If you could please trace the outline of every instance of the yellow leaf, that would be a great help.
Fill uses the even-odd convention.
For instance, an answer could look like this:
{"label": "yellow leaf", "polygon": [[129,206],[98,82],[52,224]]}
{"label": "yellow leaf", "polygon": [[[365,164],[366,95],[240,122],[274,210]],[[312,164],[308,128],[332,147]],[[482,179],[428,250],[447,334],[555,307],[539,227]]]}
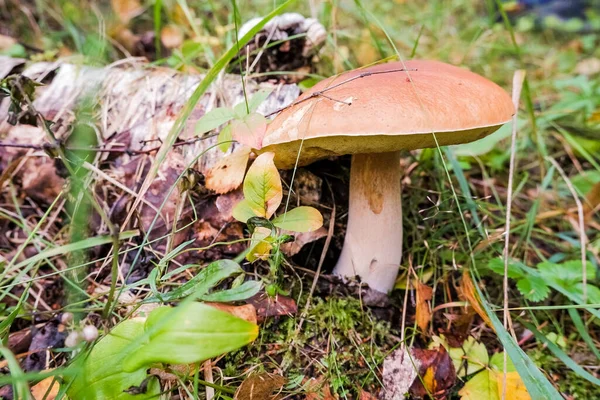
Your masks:
{"label": "yellow leaf", "polygon": [[251,262],[255,261],[259,259],[264,260],[268,258],[270,254],[272,247],[270,243],[266,239],[271,235],[271,229],[264,227],[256,227],[252,235],[248,252],[246,259]]}
{"label": "yellow leaf", "polygon": [[[505,400],[531,400],[531,397],[528,392],[525,385],[519,375],[515,370],[514,372],[508,372],[506,375],[506,393]],[[503,388],[504,374],[501,372],[491,371],[489,374],[495,376],[497,382],[498,396],[502,400]]]}
{"label": "yellow leaf", "polygon": [[246,175],[243,188],[245,199],[252,210],[257,216],[270,219],[281,203],[283,196],[280,176],[273,161],[274,153],[270,152],[266,152],[258,156],[249,169]]}

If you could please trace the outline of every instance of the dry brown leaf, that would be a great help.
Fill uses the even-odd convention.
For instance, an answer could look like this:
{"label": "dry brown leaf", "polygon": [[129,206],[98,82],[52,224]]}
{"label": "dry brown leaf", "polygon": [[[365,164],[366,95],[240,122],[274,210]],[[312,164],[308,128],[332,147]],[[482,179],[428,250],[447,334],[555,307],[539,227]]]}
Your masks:
{"label": "dry brown leaf", "polygon": [[35,385],[31,389],[31,394],[35,400],[54,400],[58,394],[59,390],[59,382],[54,379],[54,377],[49,377],[44,379]]}
{"label": "dry brown leaf", "polygon": [[429,303],[432,298],[432,288],[418,281],[416,289],[416,321],[417,325],[422,332],[426,332],[430,322],[432,314],[431,309],[430,303]]}
{"label": "dry brown leaf", "polygon": [[481,304],[473,282],[467,269],[464,269],[464,271],[461,282],[461,294],[464,300],[468,301],[470,305],[475,311],[490,328],[495,331],[492,323],[489,317],[483,308]]}
{"label": "dry brown leaf", "polygon": [[179,48],[183,44],[184,38],[184,33],[178,26],[170,24],[162,28],[160,33],[161,41],[164,46],[169,49]]}
{"label": "dry brown leaf", "polygon": [[232,153],[224,157],[211,169],[206,174],[206,182],[205,186],[210,189],[219,194],[223,194],[236,189],[242,184],[248,162],[250,151],[250,147],[243,146],[238,148]]}
{"label": "dry brown leaf", "polygon": [[206,304],[240,318],[257,325],[257,311],[255,307],[251,304],[247,304],[239,306],[232,305],[220,303],[207,302]]}
{"label": "dry brown leaf", "polygon": [[289,315],[295,315],[297,312],[297,306],[295,302],[292,298],[280,295],[273,297],[268,296],[265,292],[261,292],[247,300],[247,303],[252,304],[256,309],[259,322],[264,320],[267,317]]}
{"label": "dry brown leaf", "polygon": [[114,11],[120,20],[124,23],[128,22],[135,17],[141,14],[144,10],[143,6],[139,0],[111,0],[111,4]]}
{"label": "dry brown leaf", "polygon": [[424,398],[430,394],[433,394],[434,398],[445,398],[449,389],[452,388],[456,380],[456,374],[453,363],[446,350],[442,345],[439,348],[430,350],[426,349],[412,349],[411,352],[414,358],[420,361],[419,373],[420,379],[415,379],[410,389],[410,394],[417,398]]}
{"label": "dry brown leaf", "polygon": [[325,381],[323,377],[317,378],[311,378],[310,381],[307,380],[302,383],[306,390],[305,400],[336,400],[336,397],[333,396],[330,389],[329,384]]}
{"label": "dry brown leaf", "polygon": [[359,394],[358,400],[377,400],[377,397],[374,395],[368,392],[361,389],[360,393]]}
{"label": "dry brown leaf", "polygon": [[295,255],[300,252],[303,246],[307,244],[315,241],[327,236],[328,232],[324,227],[322,227],[312,232],[296,233],[291,233],[294,237],[294,241],[281,245],[280,250],[286,255],[290,257]]}
{"label": "dry brown leaf", "polygon": [[234,395],[234,400],[275,400],[281,397],[278,393],[286,382],[286,379],[280,375],[267,373],[261,373],[257,374],[253,374],[244,380]]}
{"label": "dry brown leaf", "polygon": [[600,183],[596,183],[589,191],[586,196],[586,200],[584,203],[584,213],[586,217],[590,217],[598,207],[600,204]]}

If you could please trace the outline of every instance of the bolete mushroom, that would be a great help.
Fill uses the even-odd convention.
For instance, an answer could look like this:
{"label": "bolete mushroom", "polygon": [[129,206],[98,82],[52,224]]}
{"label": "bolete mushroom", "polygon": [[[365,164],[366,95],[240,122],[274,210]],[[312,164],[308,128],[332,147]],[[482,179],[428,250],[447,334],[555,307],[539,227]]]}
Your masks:
{"label": "bolete mushroom", "polygon": [[322,81],[306,92],[290,107],[281,112],[270,124],[264,137],[262,151],[274,151],[276,165],[283,169],[310,164],[315,160],[352,153],[348,222],[343,249],[333,273],[346,277],[357,275],[373,289],[387,294],[394,286],[401,260],[402,248],[401,170],[400,163],[400,151],[436,147],[436,141],[441,146],[471,142],[489,135],[511,119],[514,109],[511,99],[501,87],[481,76],[464,69],[439,62],[414,60],[403,63],[396,62],[350,71]]}

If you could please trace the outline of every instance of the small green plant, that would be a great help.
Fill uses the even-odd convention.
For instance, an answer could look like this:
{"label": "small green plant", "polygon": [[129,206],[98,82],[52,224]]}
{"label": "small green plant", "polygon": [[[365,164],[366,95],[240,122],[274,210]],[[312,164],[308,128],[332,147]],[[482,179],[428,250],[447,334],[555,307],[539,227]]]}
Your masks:
{"label": "small green plant", "polygon": [[152,366],[159,367],[163,364],[187,364],[202,361],[239,348],[253,341],[258,336],[258,326],[254,324],[212,307],[195,301],[200,298],[215,301],[225,301],[247,297],[248,293],[256,293],[257,285],[240,291],[236,288],[209,293],[212,288],[224,279],[240,272],[241,268],[234,261],[222,260],[205,267],[193,282],[165,294],[156,294],[151,300],[170,301],[187,297],[178,307],[160,306],[149,313],[147,317],[136,317],[122,322],[90,349],[81,352],[69,368],[72,374],[65,374],[69,398],[102,399],[135,399],[156,398],[161,391],[157,378],[147,374],[147,370]]}
{"label": "small green plant", "polygon": [[277,293],[276,277],[283,257],[280,251],[280,245],[292,239],[290,235],[281,232],[281,230],[295,232],[309,232],[319,229],[324,222],[321,213],[313,207],[301,206],[274,217],[275,213],[281,204],[283,197],[281,178],[273,161],[275,153],[265,152],[257,157],[248,171],[243,182],[244,199],[236,205],[233,211],[234,218],[241,222],[247,223],[251,236],[250,242],[246,255],[246,259],[251,262],[261,259],[269,262],[271,275],[267,278],[273,281],[267,287],[267,292],[273,295]]}
{"label": "small green plant", "polygon": [[[584,296],[583,273],[581,261],[574,260],[561,263],[545,262],[539,263],[534,269],[516,261],[509,262],[508,276],[516,281],[518,289],[527,300],[537,302],[544,300],[548,297],[552,288],[560,292],[575,301],[581,302]],[[596,279],[596,270],[589,261],[586,265],[587,281],[587,294],[588,302],[596,304],[600,301],[600,289],[591,283]],[[488,264],[489,269],[500,275],[504,275],[504,262],[499,259],[493,259]]]}

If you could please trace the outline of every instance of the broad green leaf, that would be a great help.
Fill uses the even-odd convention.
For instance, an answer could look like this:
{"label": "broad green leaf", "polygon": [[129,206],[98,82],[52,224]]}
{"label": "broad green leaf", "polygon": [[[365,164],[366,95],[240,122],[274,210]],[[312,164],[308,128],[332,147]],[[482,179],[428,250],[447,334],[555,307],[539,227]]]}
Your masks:
{"label": "broad green leaf", "polygon": [[246,257],[248,261],[252,262],[258,259],[266,259],[270,254],[272,248],[271,244],[268,240],[272,232],[269,228],[258,226],[253,231],[248,250]]}
{"label": "broad green leaf", "polygon": [[[496,370],[502,372],[504,368],[504,352],[499,352],[501,353],[495,353],[490,359],[490,360],[489,364],[491,368]],[[514,372],[516,371],[515,367],[510,358],[511,357],[507,357],[507,372]]]}
{"label": "broad green leaf", "polygon": [[310,232],[319,229],[323,224],[323,218],[320,212],[316,208],[305,206],[301,206],[291,210],[284,214],[279,216],[272,220],[273,225],[282,229],[295,232]]}
{"label": "broad green leaf", "polygon": [[232,134],[232,138],[238,142],[254,149],[260,149],[262,146],[262,142],[267,128],[268,122],[264,116],[256,113],[247,115],[241,119],[234,120],[231,124]]}
{"label": "broad green leaf", "polygon": [[459,392],[462,400],[499,400],[497,382],[494,375],[494,372],[489,370],[485,370],[480,372],[470,379]]}
{"label": "broad green leaf", "polygon": [[135,371],[155,363],[184,364],[199,362],[239,348],[253,341],[258,336],[258,326],[254,324],[202,303],[194,302],[188,302],[174,308],[165,306],[157,308],[151,312],[145,324],[145,330],[149,335],[148,340],[134,348],[122,364],[125,371]]}
{"label": "broad green leaf", "polygon": [[229,302],[245,300],[255,295],[260,291],[262,284],[260,281],[247,281],[239,286],[226,290],[222,290],[212,293],[201,296],[200,299],[204,301],[215,302]]}
{"label": "broad green leaf", "polygon": [[234,114],[233,110],[229,108],[220,107],[213,109],[200,118],[197,122],[195,126],[195,135],[201,135],[212,130],[217,128],[223,124],[233,119],[235,115]]}
{"label": "broad green leaf", "polygon": [[[544,262],[537,265],[537,267],[541,275],[545,280],[559,284],[565,288],[569,288],[582,281],[583,279],[582,263],[578,260],[573,260],[571,261],[567,261],[559,264],[550,262]],[[591,281],[595,279],[595,268],[591,263],[587,262],[586,265],[586,269],[588,281]]]}
{"label": "broad green leaf", "polygon": [[[504,275],[504,261],[500,258],[492,258],[488,263],[488,268],[494,272],[500,275]],[[513,279],[517,279],[526,275],[524,273],[518,264],[514,264],[509,261],[508,270],[508,277]]]}
{"label": "broad green leaf", "polygon": [[594,185],[600,183],[600,171],[591,170],[583,173],[571,178],[571,182],[576,189],[577,189],[579,193],[584,195],[591,191]]}
{"label": "broad green leaf", "polygon": [[269,219],[277,209],[281,203],[283,195],[280,176],[273,161],[274,153],[270,152],[266,152],[257,157],[248,171],[245,178],[243,188],[244,195],[249,207],[253,211],[256,216]]}
{"label": "broad green leaf", "polygon": [[245,223],[251,218],[257,216],[251,207],[249,202],[245,199],[236,204],[236,205],[232,211],[232,216],[237,220],[241,222]]}
{"label": "broad green leaf", "polygon": [[186,283],[169,292],[160,294],[160,296],[152,297],[145,300],[146,303],[159,301],[166,302],[180,299],[194,294],[198,298],[206,295],[209,291],[213,287],[223,280],[234,275],[243,273],[241,267],[234,261],[225,259],[216,261],[201,269],[199,273]]}
{"label": "broad green leaf", "polygon": [[550,292],[550,288],[546,284],[543,279],[538,277],[531,276],[517,280],[517,287],[520,292],[523,296],[529,300],[534,302],[538,302],[546,299]]}
{"label": "broad green leaf", "polygon": [[227,125],[220,131],[218,137],[217,141],[219,144],[218,146],[220,150],[224,153],[229,149],[232,143],[233,138],[232,137],[232,129],[231,125]]}
{"label": "broad green leaf", "polygon": [[142,337],[144,332],[144,318],[133,318],[118,325],[107,335],[97,342],[88,355],[82,354],[70,368],[77,372],[76,376],[65,375],[65,379],[70,386],[67,392],[71,399],[101,400],[102,399],[131,400],[157,398],[160,388],[157,378],[151,378],[146,394],[133,395],[123,392],[134,386],[139,386],[147,377],[147,366],[141,366],[127,371],[123,370],[123,364],[130,354],[125,350]]}
{"label": "broad green leaf", "polygon": [[472,336],[469,336],[463,343],[461,347],[454,348],[449,346],[443,336],[441,337],[434,337],[434,341],[437,341],[445,347],[453,363],[456,372],[459,377],[470,375],[486,367],[489,361],[489,357],[485,345],[476,341]]}
{"label": "broad green leaf", "polygon": [[262,89],[253,94],[253,95],[249,101],[248,102],[248,106],[250,113],[252,113],[256,112],[258,108],[269,96],[272,92],[274,90],[270,89]]}

